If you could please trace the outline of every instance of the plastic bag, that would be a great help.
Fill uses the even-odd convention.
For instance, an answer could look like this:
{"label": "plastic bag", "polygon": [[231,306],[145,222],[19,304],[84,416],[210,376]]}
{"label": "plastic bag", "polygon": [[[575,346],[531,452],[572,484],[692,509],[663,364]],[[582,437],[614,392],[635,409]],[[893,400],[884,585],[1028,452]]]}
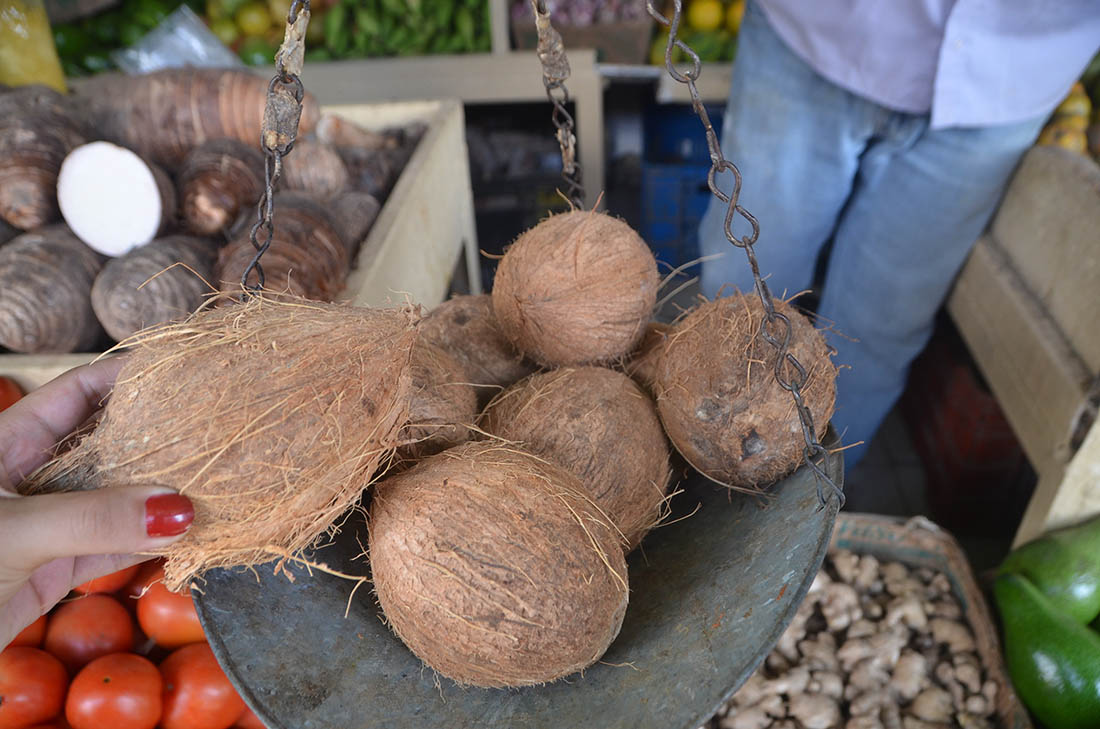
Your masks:
{"label": "plastic bag", "polygon": [[140,74],[162,69],[188,66],[199,67],[243,67],[241,60],[216,37],[193,11],[185,5],[181,6],[170,14],[156,27],[131,47],[111,52],[111,60],[123,71],[129,74]]}

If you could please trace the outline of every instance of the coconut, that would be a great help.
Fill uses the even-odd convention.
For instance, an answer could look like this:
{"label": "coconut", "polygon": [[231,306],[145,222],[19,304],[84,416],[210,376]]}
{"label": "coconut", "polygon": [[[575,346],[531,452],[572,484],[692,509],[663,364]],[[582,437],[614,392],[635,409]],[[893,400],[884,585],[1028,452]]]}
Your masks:
{"label": "coconut", "polygon": [[621,532],[626,551],[632,550],[659,519],[670,475],[669,447],[652,399],[632,380],[620,372],[598,367],[565,368],[534,375],[506,390],[489,404],[481,420],[482,429],[503,439],[517,442],[523,449],[573,472]]}
{"label": "coconut", "polygon": [[401,438],[407,443],[398,449],[398,455],[403,459],[416,460],[439,452],[470,439],[472,426],[477,419],[479,410],[476,389],[466,381],[464,370],[452,356],[420,337],[414,347],[410,365],[411,386],[408,424],[402,429]]}
{"label": "coconut", "polygon": [[425,316],[419,330],[421,337],[448,353],[459,362],[465,373],[466,381],[477,386],[481,408],[501,390],[535,371],[534,365],[525,360],[501,333],[492,310],[491,296],[487,295],[457,296],[442,303]]}
{"label": "coconut", "polygon": [[499,262],[492,293],[493,309],[503,333],[520,350],[545,366],[564,366],[609,362],[631,351],[639,342],[655,305],[659,281],[655,258],[645,242],[624,222],[599,212],[574,211],[550,217],[520,236]]}
{"label": "coconut", "polygon": [[367,309],[287,298],[260,298],[200,312],[183,322],[151,327],[123,343],[133,345],[98,426],[67,452],[30,476],[20,488],[25,494],[137,485],[169,486],[190,497],[196,511],[193,526],[181,540],[155,553],[166,555],[166,585],[178,591],[208,568],[257,564],[310,546],[359,496],[378,468],[392,456],[400,426],[408,420],[408,364],[415,337],[415,314],[409,309]]}
{"label": "coconut", "polygon": [[616,530],[584,491],[576,477],[559,467],[525,453],[490,442],[470,442],[431,457],[403,473],[378,483],[370,510],[369,548],[375,591],[388,622],[405,644],[432,669],[462,684],[490,687],[542,684],[572,674],[599,660],[619,631],[628,601],[627,572]]}
{"label": "coconut", "polygon": [[671,326],[667,324],[655,321],[649,323],[637,348],[625,358],[622,364],[623,371],[649,392],[653,391],[657,365]]}
{"label": "coconut", "polygon": [[[803,459],[804,436],[791,394],[778,385],[774,373],[776,351],[761,335],[764,308],[756,294],[739,294],[703,303],[680,320],[670,332],[657,368],[655,387],[659,414],[671,442],[690,464],[708,478],[738,489],[758,490],[793,471]],[[823,336],[793,306],[776,299],[775,309],[791,321],[790,353],[805,367],[807,378],[800,391],[814,421],[818,437],[823,436],[834,408],[836,371]],[[797,375],[788,361],[782,372],[791,379]]]}

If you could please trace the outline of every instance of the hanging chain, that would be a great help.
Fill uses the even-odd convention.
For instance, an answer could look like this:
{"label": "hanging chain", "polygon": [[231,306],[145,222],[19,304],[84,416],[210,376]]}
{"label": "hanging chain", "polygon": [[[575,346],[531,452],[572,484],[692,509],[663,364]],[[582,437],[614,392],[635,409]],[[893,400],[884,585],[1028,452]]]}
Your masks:
{"label": "hanging chain", "polygon": [[553,106],[552,119],[561,151],[562,163],[562,178],[566,185],[565,194],[575,208],[583,208],[584,192],[581,180],[581,170],[576,158],[576,138],[574,132],[574,120],[565,107],[569,100],[568,89],[563,85],[571,73],[560,33],[551,25],[549,11],[544,0],[531,0],[535,15],[538,40],[536,53],[543,67],[543,80],[547,96]]}
{"label": "hanging chain", "polygon": [[[305,34],[310,16],[310,0],[294,0],[288,12],[287,23],[283,42],[275,56],[276,73],[269,84],[261,134],[261,146],[265,154],[264,176],[265,187],[257,206],[257,221],[250,229],[250,242],[257,251],[241,276],[241,284],[245,291],[244,296],[253,295],[263,289],[265,281],[260,259],[270,246],[273,237],[274,191],[282,172],[282,160],[292,150],[298,131],[304,95],[304,89],[300,76],[304,62]],[[248,279],[255,270],[257,283],[250,285]]]}
{"label": "hanging chain", "polygon": [[[789,349],[793,327],[788,317],[776,310],[771,292],[761,275],[754,249],[760,230],[759,222],[738,203],[742,182],[741,173],[735,165],[724,157],[718,139],[699,94],[696,83],[701,71],[701,63],[698,55],[678,37],[682,8],[681,0],[671,0],[673,11],[671,20],[654,7],[654,0],[646,0],[648,14],[670,31],[665,51],[665,68],[674,80],[687,85],[692,101],[692,107],[704,126],[712,166],[707,175],[708,188],[727,208],[724,224],[724,231],[728,241],[734,246],[744,250],[752,272],[755,288],[764,308],[761,331],[764,340],[776,350],[774,373],[777,383],[792,395],[805,443],[803,450],[804,460],[815,476],[818,497],[822,506],[827,505],[824,489],[828,488],[839,501],[839,509],[844,503],[844,493],[826,473],[824,466],[828,453],[818,440],[812,414],[804,401],[802,390],[808,378],[805,368]],[[671,58],[674,46],[680,48],[690,60],[691,68],[681,72],[675,68]],[[751,227],[751,233],[739,238],[733,234],[732,227],[735,215],[741,216]],[[733,190],[727,195],[718,187],[718,176],[727,171],[733,175]]]}

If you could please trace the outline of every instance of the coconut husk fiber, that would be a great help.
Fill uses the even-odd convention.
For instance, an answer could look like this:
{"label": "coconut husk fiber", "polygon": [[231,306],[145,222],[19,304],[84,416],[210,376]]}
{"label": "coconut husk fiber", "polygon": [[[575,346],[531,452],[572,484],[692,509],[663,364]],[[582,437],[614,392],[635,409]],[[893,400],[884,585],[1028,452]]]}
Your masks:
{"label": "coconut husk fiber", "polygon": [[652,252],[639,235],[624,222],[600,212],[573,211],[547,218],[519,237],[499,262],[492,293],[493,309],[502,332],[516,347],[543,366],[568,366],[609,362],[630,352],[638,344],[653,310],[660,281]]}
{"label": "coconut husk fiber", "polygon": [[669,447],[652,398],[625,374],[600,367],[568,368],[532,375],[503,392],[487,406],[480,423],[483,431],[515,443],[522,449],[561,466],[575,474],[620,531],[626,551],[632,550],[659,520],[670,476]]}
{"label": "coconut husk fiber", "polygon": [[624,359],[621,366],[623,371],[640,385],[648,392],[652,393],[655,380],[657,365],[668,334],[671,328],[669,324],[654,321],[649,323],[637,348]]}
{"label": "coconut husk fiber", "polygon": [[406,645],[431,668],[459,683],[487,687],[521,686],[550,682],[581,670],[598,660],[619,632],[628,601],[627,569],[616,530],[570,472],[524,452],[490,442],[468,442],[419,463],[410,470],[378,483],[370,510],[369,548],[375,591],[389,624]]}
{"label": "coconut husk fiber", "polygon": [[523,357],[501,333],[493,313],[490,294],[472,296],[457,296],[442,303],[427,314],[420,327],[421,337],[445,351],[460,363],[465,373],[466,381],[477,387],[479,406],[483,407],[495,394],[535,371],[535,366]]}
{"label": "coconut husk fiber", "polygon": [[[804,439],[791,394],[779,386],[774,376],[775,350],[760,334],[765,310],[756,293],[736,295],[702,303],[672,327],[657,367],[655,388],[660,418],[673,445],[696,470],[716,481],[738,489],[760,490],[793,471],[803,460]],[[825,432],[834,407],[836,371],[823,335],[791,305],[776,299],[775,310],[789,318],[792,326],[790,351],[804,367],[808,376],[801,393],[812,415],[819,439]],[[796,376],[789,362],[783,366],[787,378]]]}
{"label": "coconut husk fiber", "polygon": [[402,460],[417,460],[439,452],[470,439],[472,426],[476,422],[479,412],[476,389],[467,382],[464,371],[457,361],[446,352],[420,337],[414,347],[410,365],[411,384],[408,422],[402,430],[401,437],[404,443],[397,451]]}
{"label": "coconut husk fiber", "polygon": [[417,315],[412,309],[371,309],[268,296],[199,312],[187,320],[146,329],[123,343],[131,348],[98,426],[70,450],[27,478],[21,489],[25,494],[153,484],[172,487],[192,499],[196,520],[184,538],[156,553],[166,555],[166,585],[177,592],[208,568],[253,565],[271,560],[273,553],[296,553],[327,532],[393,454],[399,429],[408,418],[409,364]]}

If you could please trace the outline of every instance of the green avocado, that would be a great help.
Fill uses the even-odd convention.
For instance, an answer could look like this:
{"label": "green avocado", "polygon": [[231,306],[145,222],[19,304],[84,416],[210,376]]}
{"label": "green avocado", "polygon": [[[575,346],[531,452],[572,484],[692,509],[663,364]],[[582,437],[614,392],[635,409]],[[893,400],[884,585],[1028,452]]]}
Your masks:
{"label": "green avocado", "polygon": [[1027,578],[1057,609],[1066,613],[1078,623],[1087,624],[1100,616],[1100,518],[1095,518],[1080,525],[1051,532],[1014,550],[999,567],[999,574],[1020,574]]}
{"label": "green avocado", "polygon": [[994,595],[1003,623],[1006,664],[1017,692],[1025,704],[1048,729],[1096,729],[1100,724],[1100,635],[1056,609],[1030,581],[1018,574],[1006,574],[996,578]]}

